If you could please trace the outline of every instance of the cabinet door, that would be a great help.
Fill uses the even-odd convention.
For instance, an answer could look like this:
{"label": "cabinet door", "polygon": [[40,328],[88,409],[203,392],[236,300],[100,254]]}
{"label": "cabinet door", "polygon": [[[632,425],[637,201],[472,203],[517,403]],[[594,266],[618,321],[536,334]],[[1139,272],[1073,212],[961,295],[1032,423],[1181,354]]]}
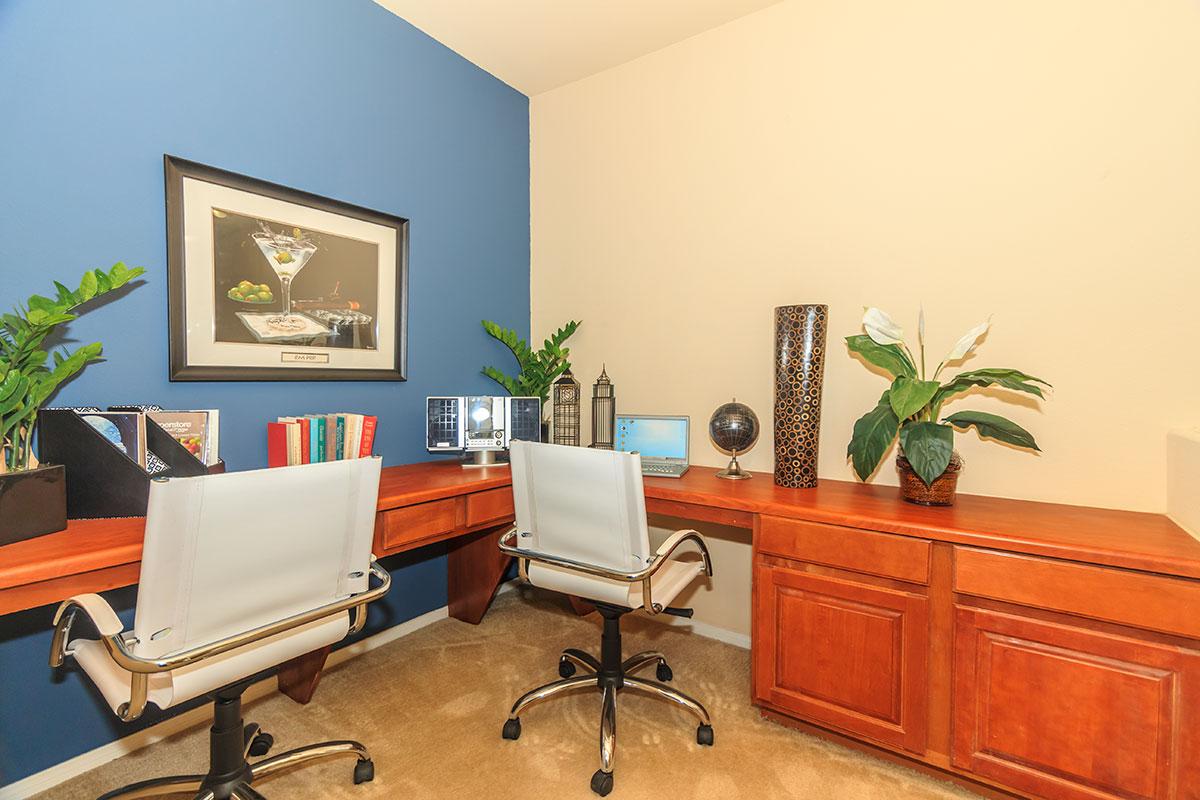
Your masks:
{"label": "cabinet door", "polygon": [[1200,738],[1196,733],[1200,712],[1200,653],[1181,648],[1022,617],[960,606],[955,609],[954,734],[953,765],[1040,797],[1085,800],[1148,798],[1156,800],[1194,800],[1200,797]]}
{"label": "cabinet door", "polygon": [[798,717],[919,754],[925,752],[927,713],[926,704],[928,628],[928,599],[907,592],[760,564],[755,573],[756,626],[753,647],[756,699]]}

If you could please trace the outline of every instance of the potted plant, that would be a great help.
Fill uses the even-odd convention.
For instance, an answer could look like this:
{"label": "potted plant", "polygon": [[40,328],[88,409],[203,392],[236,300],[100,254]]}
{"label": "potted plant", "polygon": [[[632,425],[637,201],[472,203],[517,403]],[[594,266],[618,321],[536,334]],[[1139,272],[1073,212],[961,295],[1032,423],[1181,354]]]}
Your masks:
{"label": "potted plant", "polygon": [[929,377],[925,366],[925,322],[922,310],[918,325],[919,361],[905,343],[903,329],[878,308],[868,308],[863,319],[864,334],[847,337],[848,349],[870,364],[887,372],[894,379],[875,407],[856,421],[847,453],[859,478],[865,481],[873,473],[898,435],[900,443],[897,463],[900,474],[902,496],[906,501],[928,505],[952,505],[962,461],[952,447],[955,430],[975,427],[980,436],[1034,451],[1040,450],[1030,432],[1004,417],[989,413],[965,411],[941,417],[943,404],[976,387],[995,387],[1025,393],[1044,399],[1042,388],[1051,384],[1013,368],[991,368],[962,371],[946,382],[939,382],[944,368],[965,361],[989,328],[990,322],[981,323],[962,336]]}
{"label": "potted plant", "polygon": [[577,329],[581,323],[571,320],[545,340],[542,349],[534,351],[514,330],[500,327],[496,322],[484,320],[480,322],[487,333],[508,347],[516,359],[520,370],[516,376],[512,377],[491,366],[483,367],[482,373],[497,382],[512,396],[540,398],[543,418],[541,425],[543,441],[548,441],[548,423],[545,416],[549,413],[549,399],[553,382],[571,366],[568,358],[571,350],[563,346],[566,341]]}
{"label": "potted plant", "polygon": [[60,466],[39,466],[31,450],[38,409],[53,395],[60,385],[101,356],[102,346],[99,342],[83,345],[71,352],[64,347],[52,352],[46,348],[47,339],[59,327],[76,319],[84,305],[130,282],[145,271],[118,263],[106,272],[100,268],[85,272],[76,291],[55,281],[56,298],[33,294],[24,305],[0,316],[0,545],[64,529],[66,512],[64,467]]}

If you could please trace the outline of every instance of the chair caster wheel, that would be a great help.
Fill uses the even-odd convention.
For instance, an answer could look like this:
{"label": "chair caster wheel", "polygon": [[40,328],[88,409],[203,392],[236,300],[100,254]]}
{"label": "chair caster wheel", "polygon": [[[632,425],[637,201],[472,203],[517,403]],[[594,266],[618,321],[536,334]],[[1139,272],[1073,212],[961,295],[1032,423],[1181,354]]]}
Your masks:
{"label": "chair caster wheel", "polygon": [[260,732],[252,739],[247,752],[250,757],[259,757],[267,755],[274,743],[273,737],[270,733]]}
{"label": "chair caster wheel", "polygon": [[714,742],[714,734],[712,726],[707,724],[702,724],[698,726],[696,739],[698,744],[704,746],[712,746]]}
{"label": "chair caster wheel", "polygon": [[660,661],[656,668],[656,677],[659,682],[670,682],[673,678],[673,673],[669,665],[664,661]]}
{"label": "chair caster wheel", "polygon": [[576,668],[575,664],[565,657],[560,660],[558,667],[558,673],[562,679],[566,679],[572,677],[576,672]]}
{"label": "chair caster wheel", "polygon": [[612,773],[601,770],[597,770],[592,777],[590,785],[593,792],[602,797],[606,796],[612,791],[614,781]]}
{"label": "chair caster wheel", "polygon": [[502,738],[508,740],[518,740],[521,734],[521,724],[519,718],[513,718],[505,721],[502,732]]}
{"label": "chair caster wheel", "polygon": [[373,781],[374,777],[374,766],[372,760],[359,760],[355,765],[353,779],[355,785]]}

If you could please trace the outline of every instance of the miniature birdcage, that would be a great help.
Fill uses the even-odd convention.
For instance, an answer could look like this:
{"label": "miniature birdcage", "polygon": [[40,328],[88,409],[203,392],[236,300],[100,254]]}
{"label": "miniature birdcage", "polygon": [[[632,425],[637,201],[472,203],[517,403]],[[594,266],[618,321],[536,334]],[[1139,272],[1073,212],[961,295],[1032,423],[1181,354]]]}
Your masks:
{"label": "miniature birdcage", "polygon": [[615,430],[615,390],[602,365],[602,372],[593,386],[592,401],[592,448],[613,450],[614,446]]}
{"label": "miniature birdcage", "polygon": [[553,385],[553,444],[579,446],[581,441],[581,426],[580,385],[568,368]]}

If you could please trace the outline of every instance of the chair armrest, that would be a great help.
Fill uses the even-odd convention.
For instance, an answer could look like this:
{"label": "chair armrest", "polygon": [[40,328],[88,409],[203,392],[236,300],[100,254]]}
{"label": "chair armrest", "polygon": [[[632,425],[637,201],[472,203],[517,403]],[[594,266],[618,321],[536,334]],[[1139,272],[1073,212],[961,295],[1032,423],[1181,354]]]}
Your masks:
{"label": "chair armrest", "polygon": [[391,579],[390,574],[372,559],[369,571],[381,582],[376,587],[285,619],[181,652],[157,658],[145,658],[133,654],[122,637],[106,637],[102,640],[111,657],[122,668],[134,673],[150,674],[168,671],[195,663],[206,658],[213,657],[348,610],[364,606],[385,595],[390,587]]}
{"label": "chair armrest", "polygon": [[702,557],[704,572],[710,578],[713,574],[711,560],[707,547],[702,537],[697,531],[690,529],[682,529],[671,534],[659,547],[651,560],[647,577],[642,582],[643,607],[652,615],[663,612],[663,606],[653,601],[652,584],[652,575],[667,562],[678,548],[688,542],[694,543]]}
{"label": "chair armrest", "polygon": [[668,537],[657,550],[653,561],[656,565],[659,560],[668,560],[679,547],[688,542],[694,542],[703,560],[705,574],[710,577],[713,575],[711,559],[706,544],[701,536],[697,531],[690,529],[683,529],[675,532]]}
{"label": "chair armrest", "polygon": [[[653,564],[641,570],[630,572],[623,572],[555,556],[528,549],[518,548],[513,544],[519,533],[515,527],[501,536],[498,547],[501,551],[525,562],[531,561],[567,569],[616,581],[631,583],[641,580],[655,569]],[[523,562],[520,567],[523,576],[526,570]]]}
{"label": "chair armrest", "polygon": [[123,630],[123,624],[107,602],[98,595],[89,593],[72,597],[62,603],[56,611],[53,621],[54,628],[50,657],[50,666],[57,667],[61,665],[67,653],[71,628],[78,614],[81,610],[96,628],[101,637],[120,637]]}
{"label": "chair armrest", "polygon": [[645,568],[632,572],[622,572],[516,547],[514,543],[518,535],[516,526],[500,537],[499,550],[518,558],[521,577],[527,581],[527,562],[532,561],[626,583],[642,583],[643,607],[648,613],[655,614],[662,612],[662,606],[654,603],[652,595],[652,577],[668,561],[676,549],[688,542],[694,542],[702,556],[705,574],[711,577],[713,573],[710,556],[702,538],[697,531],[688,529],[675,532],[660,546]]}
{"label": "chair armrest", "polygon": [[61,604],[55,615],[50,661],[52,667],[59,667],[65,658],[70,629],[78,611],[82,609],[96,625],[109,656],[121,667],[131,673],[130,700],[119,707],[118,716],[125,722],[137,719],[144,711],[148,697],[148,676],[188,665],[352,609],[354,614],[350,632],[357,632],[365,623],[365,605],[387,594],[391,583],[391,575],[372,558],[369,571],[380,582],[376,587],[283,620],[165,657],[149,659],[135,655],[129,648],[136,640],[127,641],[119,619],[103,599],[95,595],[81,595],[70,599]]}

